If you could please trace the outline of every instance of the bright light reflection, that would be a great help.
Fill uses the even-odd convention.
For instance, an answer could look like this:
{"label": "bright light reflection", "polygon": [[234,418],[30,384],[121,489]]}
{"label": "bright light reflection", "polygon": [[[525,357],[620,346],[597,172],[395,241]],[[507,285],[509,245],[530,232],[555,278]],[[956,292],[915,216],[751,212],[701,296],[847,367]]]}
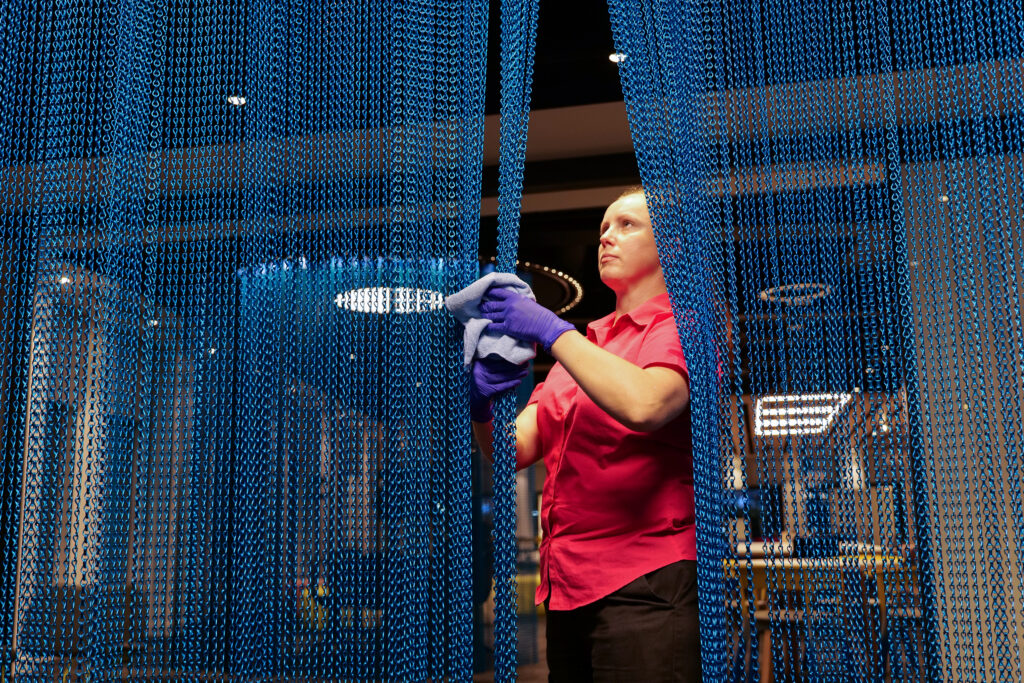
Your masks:
{"label": "bright light reflection", "polygon": [[852,396],[848,393],[823,393],[813,394],[774,395],[757,398],[755,406],[755,436],[782,436],[820,434],[828,430],[839,414],[851,400]]}
{"label": "bright light reflection", "polygon": [[335,298],[336,305],[355,312],[380,314],[391,313],[420,313],[440,309],[444,304],[444,296],[439,291],[402,287],[393,288],[381,287],[367,287],[340,293]]}
{"label": "bright light reflection", "polygon": [[611,53],[608,58],[611,62],[616,63],[621,63],[626,59],[626,55],[623,53]]}

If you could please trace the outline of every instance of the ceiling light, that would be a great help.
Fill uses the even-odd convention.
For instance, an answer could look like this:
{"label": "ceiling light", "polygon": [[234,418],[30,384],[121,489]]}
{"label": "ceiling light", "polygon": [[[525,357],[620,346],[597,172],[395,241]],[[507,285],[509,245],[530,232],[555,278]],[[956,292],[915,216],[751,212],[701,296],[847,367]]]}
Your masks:
{"label": "ceiling light", "polygon": [[338,307],[357,312],[381,314],[392,313],[423,313],[442,308],[444,304],[443,293],[433,290],[403,287],[390,288],[386,287],[367,287],[340,293],[335,297],[335,302]]}
{"label": "ceiling light", "polygon": [[[562,315],[577,306],[583,297],[583,290],[580,282],[568,274],[554,268],[525,261],[516,260],[516,272],[532,274],[534,276],[540,276],[557,285],[560,291],[559,300],[542,301],[542,304],[549,308],[557,315]],[[533,282],[535,293],[539,296],[537,289],[537,280]],[[491,257],[488,262],[495,263],[497,258]],[[551,294],[549,289],[546,294]]]}
{"label": "ceiling light", "polygon": [[829,429],[839,414],[852,398],[850,393],[820,393],[818,394],[797,394],[765,396],[757,398],[755,406],[755,436],[784,436],[821,434]]}
{"label": "ceiling light", "polygon": [[608,55],[608,60],[616,64],[624,62],[626,58],[626,54],[624,53],[615,52]]}
{"label": "ceiling light", "polygon": [[245,97],[236,95],[232,95],[227,97],[227,101],[229,105],[236,106],[244,106],[247,101]]}

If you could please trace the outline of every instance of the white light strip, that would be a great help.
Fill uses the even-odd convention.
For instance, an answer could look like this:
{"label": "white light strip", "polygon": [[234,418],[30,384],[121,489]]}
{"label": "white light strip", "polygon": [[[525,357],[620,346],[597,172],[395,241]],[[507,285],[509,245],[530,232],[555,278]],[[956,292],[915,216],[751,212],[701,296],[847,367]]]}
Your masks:
{"label": "white light strip", "polygon": [[794,394],[772,395],[759,398],[758,400],[763,403],[780,403],[789,404],[793,403],[798,404],[803,403],[824,402],[833,401],[844,397],[848,400],[851,395],[844,393],[817,393],[815,394]]}
{"label": "white light strip", "polygon": [[792,425],[805,425],[816,426],[827,425],[829,421],[829,417],[828,416],[818,419],[804,418],[761,419],[761,423],[764,428]]}
{"label": "white light strip", "polygon": [[839,414],[851,400],[851,393],[823,393],[817,394],[774,395],[756,398],[755,407],[755,436],[780,436],[821,434],[829,429]]}
{"label": "white light strip", "polygon": [[335,297],[335,305],[355,312],[380,314],[391,313],[398,313],[402,314],[427,312],[439,309],[444,306],[444,295],[439,291],[402,287],[393,288],[381,287],[367,287],[340,293]]}
{"label": "white light strip", "polygon": [[766,417],[783,417],[800,414],[811,415],[828,415],[832,410],[831,406],[825,405],[823,406],[795,406],[779,408],[770,408],[762,407],[761,414]]}

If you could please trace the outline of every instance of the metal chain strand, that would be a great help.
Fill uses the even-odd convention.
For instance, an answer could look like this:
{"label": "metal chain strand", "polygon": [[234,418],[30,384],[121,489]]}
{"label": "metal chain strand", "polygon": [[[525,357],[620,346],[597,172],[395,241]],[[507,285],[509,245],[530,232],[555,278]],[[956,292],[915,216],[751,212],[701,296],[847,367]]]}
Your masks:
{"label": "metal chain strand", "polygon": [[[501,42],[501,104],[498,229],[496,267],[499,271],[514,272],[517,261],[519,226],[539,0],[501,0],[500,30]],[[495,680],[503,683],[516,680],[518,612],[517,605],[518,542],[516,534],[515,449],[515,396],[507,392],[496,400],[494,410],[493,499],[494,503],[493,552],[495,617],[494,626],[494,660]]]}

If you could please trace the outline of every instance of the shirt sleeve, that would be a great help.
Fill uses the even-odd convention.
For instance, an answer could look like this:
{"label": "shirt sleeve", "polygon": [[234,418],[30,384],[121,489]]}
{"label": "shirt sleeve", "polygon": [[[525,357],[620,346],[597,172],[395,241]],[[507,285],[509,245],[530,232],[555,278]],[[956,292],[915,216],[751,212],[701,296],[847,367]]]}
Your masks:
{"label": "shirt sleeve", "polygon": [[689,384],[690,379],[688,369],[678,336],[675,321],[671,314],[652,322],[645,334],[637,359],[637,365],[642,368],[655,367],[664,367],[675,370],[683,376]]}

